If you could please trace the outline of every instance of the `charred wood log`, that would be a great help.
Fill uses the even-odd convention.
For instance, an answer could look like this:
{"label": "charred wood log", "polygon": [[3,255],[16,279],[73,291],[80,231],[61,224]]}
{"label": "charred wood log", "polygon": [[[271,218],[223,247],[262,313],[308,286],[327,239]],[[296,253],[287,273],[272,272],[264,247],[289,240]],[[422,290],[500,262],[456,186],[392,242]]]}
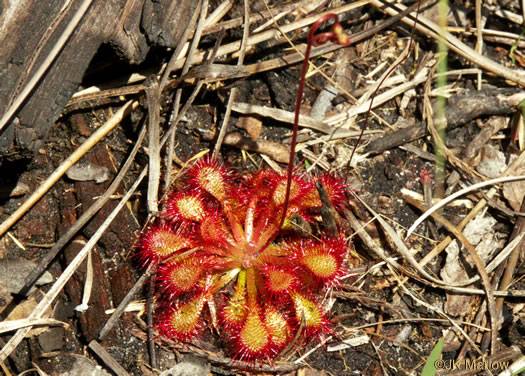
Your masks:
{"label": "charred wood log", "polygon": [[[80,83],[89,64],[101,45],[107,44],[112,46],[133,65],[142,62],[152,46],[175,47],[198,5],[199,0],[93,0],[91,5],[46,73],[10,121],[0,132],[0,157],[10,155],[29,157],[43,145],[51,127]],[[22,88],[31,78],[56,43],[82,2],[78,0],[73,1],[62,10],[67,1],[9,0],[0,5],[0,43],[2,50],[0,57],[0,114],[5,113]]]}

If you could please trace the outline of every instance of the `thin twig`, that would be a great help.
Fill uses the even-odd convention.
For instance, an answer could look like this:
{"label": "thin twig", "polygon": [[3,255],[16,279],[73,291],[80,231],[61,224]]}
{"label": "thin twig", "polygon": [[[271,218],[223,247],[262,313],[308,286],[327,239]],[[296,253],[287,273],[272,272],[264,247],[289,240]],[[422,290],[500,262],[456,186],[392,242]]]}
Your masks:
{"label": "thin twig", "polygon": [[[135,191],[146,174],[147,170],[145,168],[139,177],[99,228],[84,247],[79,252],[66,268],[61,275],[28,317],[30,319],[40,318],[44,312],[48,309],[54,300],[84,260],[89,252],[101,237],[120,211],[125,205]],[[32,328],[30,327],[18,330],[15,334],[0,351],[0,361],[4,361],[7,357],[18,345]]]}
{"label": "thin twig", "polygon": [[[467,250],[475,265],[481,278],[481,280],[487,294],[486,299],[490,316],[491,328],[491,353],[495,354],[496,349],[497,335],[498,331],[497,326],[497,316],[493,290],[487,271],[483,262],[475,249],[460,231],[458,231],[454,225],[439,214],[435,212],[431,215],[434,219],[444,225],[449,231],[453,233],[456,237]],[[423,211],[426,211],[426,206],[411,198],[407,198],[408,202]]]}
{"label": "thin twig", "polygon": [[419,71],[413,79],[409,81],[388,90],[363,103],[358,104],[339,114],[331,116],[325,120],[325,123],[332,124],[339,123],[360,114],[365,113],[389,101],[393,98],[415,87],[425,81],[428,77],[429,69],[425,67],[425,68]]}
{"label": "thin twig", "polygon": [[13,104],[9,107],[0,120],[0,131],[4,127],[32,91],[53,62],[73,32],[91,4],[93,0],[84,0],[81,4],[64,30],[64,31],[44,61],[43,61],[34,75],[13,102]]}
{"label": "thin twig", "polygon": [[129,373],[108,353],[104,347],[99,344],[96,340],[92,340],[88,346],[117,376],[129,376]]}
{"label": "thin twig", "polygon": [[[217,158],[218,154],[227,132],[228,128],[228,123],[230,118],[232,106],[235,100],[237,92],[237,88],[233,87],[230,93],[225,113],[221,127],[214,150],[213,154],[213,158]],[[243,35],[241,43],[239,57],[238,56],[237,66],[240,67],[243,65],[248,41],[250,25],[249,10],[249,4],[248,0],[244,0],[244,26]]]}
{"label": "thin twig", "polygon": [[148,178],[147,203],[149,215],[155,215],[158,211],[158,192],[160,180],[160,130],[160,95],[159,84],[156,77],[153,75],[145,82],[145,88],[148,110],[148,122],[149,160],[148,165],[149,169]]}
{"label": "thin twig", "polygon": [[134,109],[138,107],[138,102],[129,101],[115,113],[115,115],[111,118],[96,131],[63,162],[35,191],[19,208],[0,225],[0,237],[46,193],[65,173],[69,168],[73,165],[98,142],[117,125]]}
{"label": "thin twig", "polygon": [[152,274],[155,269],[155,265],[151,264],[136,282],[123,299],[107,321],[104,326],[101,330],[98,336],[98,340],[104,340],[108,333],[113,328],[120,316],[124,311],[128,304],[131,302],[135,295],[137,293],[141,290],[145,282],[150,278]]}

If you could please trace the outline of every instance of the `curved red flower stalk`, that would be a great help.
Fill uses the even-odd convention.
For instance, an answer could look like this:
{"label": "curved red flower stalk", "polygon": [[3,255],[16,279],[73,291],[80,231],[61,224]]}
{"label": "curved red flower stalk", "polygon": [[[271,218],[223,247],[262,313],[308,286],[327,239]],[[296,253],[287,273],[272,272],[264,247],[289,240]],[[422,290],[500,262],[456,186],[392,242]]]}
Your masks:
{"label": "curved red flower stalk", "polygon": [[[344,33],[342,27],[339,23],[337,14],[327,14],[316,21],[311,27],[308,36],[307,44],[302,68],[300,78],[295,110],[292,139],[290,149],[290,157],[287,170],[287,183],[285,197],[285,203],[281,220],[281,227],[284,222],[285,217],[290,194],[290,190],[294,161],[299,119],[306,75],[308,67],[310,54],[312,46],[317,46],[325,43],[329,41],[343,45],[350,45],[350,37]],[[334,22],[331,28],[330,32],[315,34],[319,27],[330,19]]]}

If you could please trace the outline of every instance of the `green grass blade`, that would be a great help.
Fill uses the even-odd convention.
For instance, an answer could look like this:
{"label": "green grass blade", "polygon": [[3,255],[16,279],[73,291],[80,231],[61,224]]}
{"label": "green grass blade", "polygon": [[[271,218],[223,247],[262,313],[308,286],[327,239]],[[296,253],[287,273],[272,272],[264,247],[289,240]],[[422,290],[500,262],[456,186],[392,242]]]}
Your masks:
{"label": "green grass blade", "polygon": [[424,376],[433,376],[436,374],[436,370],[435,363],[440,357],[443,348],[444,340],[442,337],[435,346],[430,354],[424,367],[421,375]]}

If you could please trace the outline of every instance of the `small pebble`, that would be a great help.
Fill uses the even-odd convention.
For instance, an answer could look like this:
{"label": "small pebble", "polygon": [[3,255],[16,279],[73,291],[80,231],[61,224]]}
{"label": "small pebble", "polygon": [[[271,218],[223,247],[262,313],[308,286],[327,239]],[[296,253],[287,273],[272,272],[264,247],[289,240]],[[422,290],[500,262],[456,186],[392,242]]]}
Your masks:
{"label": "small pebble", "polygon": [[109,172],[108,168],[95,165],[91,163],[84,161],[79,161],[74,165],[66,172],[66,176],[70,179],[76,181],[95,181],[97,184],[105,182],[109,179]]}

